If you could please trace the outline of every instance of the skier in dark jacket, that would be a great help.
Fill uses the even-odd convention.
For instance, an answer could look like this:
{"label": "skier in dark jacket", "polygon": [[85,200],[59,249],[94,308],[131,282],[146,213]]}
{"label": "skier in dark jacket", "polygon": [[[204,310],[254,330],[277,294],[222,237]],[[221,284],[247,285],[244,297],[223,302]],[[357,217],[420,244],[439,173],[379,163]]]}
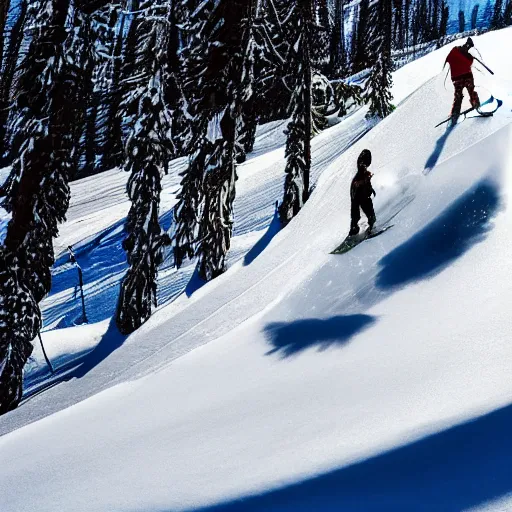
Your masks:
{"label": "skier in dark jacket", "polygon": [[480,105],[480,101],[477,93],[475,90],[474,79],[471,68],[474,58],[468,51],[474,46],[472,39],[469,36],[464,45],[455,47],[451,50],[446,59],[445,64],[448,63],[450,67],[452,81],[454,86],[454,99],[451,113],[452,125],[456,123],[457,119],[460,114],[464,87],[468,90],[471,106],[477,109]]}
{"label": "skier in dark jacket", "polygon": [[371,153],[368,149],[364,149],[359,156],[357,162],[357,173],[353,179],[351,185],[351,228],[348,236],[353,236],[359,232],[359,228],[358,223],[361,217],[360,209],[362,209],[368,220],[369,227],[368,232],[372,229],[376,220],[373,204],[371,197],[377,195],[371,184],[371,179],[373,175],[368,169],[372,161],[372,157]]}

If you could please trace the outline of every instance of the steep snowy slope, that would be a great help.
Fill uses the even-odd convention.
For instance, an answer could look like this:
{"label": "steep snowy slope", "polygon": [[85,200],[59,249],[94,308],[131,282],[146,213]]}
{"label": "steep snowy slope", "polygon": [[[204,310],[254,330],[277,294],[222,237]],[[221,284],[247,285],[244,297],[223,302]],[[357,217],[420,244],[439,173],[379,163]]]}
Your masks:
{"label": "steep snowy slope", "polygon": [[[0,428],[6,431],[61,410],[0,438],[0,483],[3,510],[192,510],[257,494],[243,502],[221,505],[216,510],[466,510],[482,507],[499,511],[511,506],[512,483],[506,474],[512,452],[508,431],[512,417],[512,358],[510,305],[512,282],[508,249],[512,241],[510,198],[512,163],[511,101],[504,93],[512,75],[498,57],[488,65],[495,68],[497,80],[486,85],[507,102],[493,119],[468,119],[452,130],[432,127],[446,115],[451,96],[438,73],[446,48],[396,72],[396,98],[406,98],[394,113],[346,151],[340,148],[341,125],[322,134],[315,144],[324,144],[326,154],[339,155],[319,178],[316,190],[300,215],[285,229],[234,265],[225,276],[164,308],[135,334],[124,340],[110,330],[86,362],[66,381],[38,396],[0,420]],[[383,221],[394,216],[392,230],[340,257],[327,254],[349,231],[349,187],[357,156],[364,146],[373,150],[377,217]],[[512,30],[482,36],[477,43],[481,50],[510,47]],[[266,188],[254,167],[252,190]],[[282,155],[265,154],[257,158],[278,162]]]}

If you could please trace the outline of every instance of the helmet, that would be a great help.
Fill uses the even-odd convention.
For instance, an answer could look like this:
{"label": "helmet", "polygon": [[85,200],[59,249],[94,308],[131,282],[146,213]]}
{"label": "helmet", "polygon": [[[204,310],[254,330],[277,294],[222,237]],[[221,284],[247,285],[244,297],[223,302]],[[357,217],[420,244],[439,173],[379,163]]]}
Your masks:
{"label": "helmet", "polygon": [[364,149],[360,154],[357,161],[357,165],[359,166],[363,166],[367,167],[371,165],[372,160],[372,156],[370,150],[366,149]]}
{"label": "helmet", "polygon": [[471,48],[475,46],[474,45],[473,41],[471,37],[468,37],[466,42],[465,45],[469,47],[467,48]]}

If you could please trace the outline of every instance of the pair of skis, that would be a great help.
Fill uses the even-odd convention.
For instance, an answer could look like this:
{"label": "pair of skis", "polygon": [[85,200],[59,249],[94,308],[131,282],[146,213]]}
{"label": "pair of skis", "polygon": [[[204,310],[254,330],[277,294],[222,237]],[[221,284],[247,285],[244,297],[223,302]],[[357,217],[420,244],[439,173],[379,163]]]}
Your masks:
{"label": "pair of skis", "polygon": [[[478,116],[474,117],[489,117],[493,115],[503,104],[502,100],[500,100],[491,95],[491,97],[482,103],[481,103],[479,107],[472,107],[465,110],[460,113],[458,117],[462,116],[466,117],[467,114],[475,110],[478,112]],[[484,106],[493,103],[495,100],[497,104],[496,107],[493,111],[483,112],[479,109]],[[452,120],[452,116],[451,116],[439,123],[435,126],[436,128]]]}

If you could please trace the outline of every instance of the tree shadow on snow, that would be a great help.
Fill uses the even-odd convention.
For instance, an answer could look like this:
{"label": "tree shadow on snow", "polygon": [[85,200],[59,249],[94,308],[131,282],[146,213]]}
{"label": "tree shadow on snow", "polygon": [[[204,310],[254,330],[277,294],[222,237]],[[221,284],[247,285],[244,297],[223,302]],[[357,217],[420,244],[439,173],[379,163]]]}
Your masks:
{"label": "tree shadow on snow", "polygon": [[265,233],[244,257],[244,266],[250,265],[266,248],[281,229],[281,222],[279,218],[277,207],[274,216]]}
{"label": "tree shadow on snow", "polygon": [[116,325],[115,318],[112,318],[110,322],[107,330],[96,347],[88,354],[84,358],[79,366],[68,375],[67,379],[83,377],[106,359],[114,352],[122,346],[127,337],[127,336],[120,333]]}
{"label": "tree shadow on snow", "polygon": [[425,170],[431,170],[437,163],[446,143],[447,139],[452,132],[454,127],[448,126],[446,129],[444,134],[437,141],[433,151],[426,161],[425,166]]}
{"label": "tree shadow on snow", "polygon": [[[74,250],[78,263],[82,267],[85,291],[85,302],[89,323],[99,322],[112,316],[115,312],[120,283],[128,267],[126,259],[126,252],[121,245],[126,235],[124,228],[126,219],[121,219],[103,230],[75,245]],[[59,328],[73,326],[76,319],[81,317],[81,304],[79,290],[71,300],[63,302],[57,301],[53,304],[43,304],[45,324],[53,323],[56,318],[63,317],[59,323]],[[52,271],[52,287],[49,295],[49,299],[62,292],[78,285],[77,269],[69,261],[69,254],[65,252],[57,259]],[[172,220],[173,213],[172,209],[162,215],[159,220],[163,230],[167,229]]]}
{"label": "tree shadow on snow", "polygon": [[357,314],[345,316],[337,316],[326,319],[309,319],[299,320],[289,323],[283,323],[279,322],[270,324],[265,327],[265,332],[267,339],[273,348],[266,355],[280,353],[283,358],[292,356],[311,347],[317,347],[322,351],[333,345],[343,345],[357,334],[370,326],[375,322],[377,318],[367,315]]}
{"label": "tree shadow on snow", "polygon": [[500,200],[496,185],[488,180],[483,180],[475,187],[466,193],[443,212],[432,222],[411,238],[388,254],[379,262],[382,267],[377,277],[377,286],[383,289],[389,289],[422,279],[431,277],[440,272],[456,259],[461,256],[474,245],[484,240],[486,234],[492,227],[491,220],[499,210]]}
{"label": "tree shadow on snow", "polygon": [[186,286],[185,291],[187,297],[191,297],[194,293],[204,286],[207,282],[200,277],[199,274],[198,266],[196,266],[194,271],[189,281]]}
{"label": "tree shadow on snow", "polygon": [[501,409],[403,446],[340,469],[287,486],[243,499],[195,510],[201,512],[310,512],[314,510],[325,512],[338,512],[429,511],[459,512],[505,496],[512,491],[512,479],[510,475],[510,460],[512,452],[512,437],[509,432],[512,421],[512,404]]}

